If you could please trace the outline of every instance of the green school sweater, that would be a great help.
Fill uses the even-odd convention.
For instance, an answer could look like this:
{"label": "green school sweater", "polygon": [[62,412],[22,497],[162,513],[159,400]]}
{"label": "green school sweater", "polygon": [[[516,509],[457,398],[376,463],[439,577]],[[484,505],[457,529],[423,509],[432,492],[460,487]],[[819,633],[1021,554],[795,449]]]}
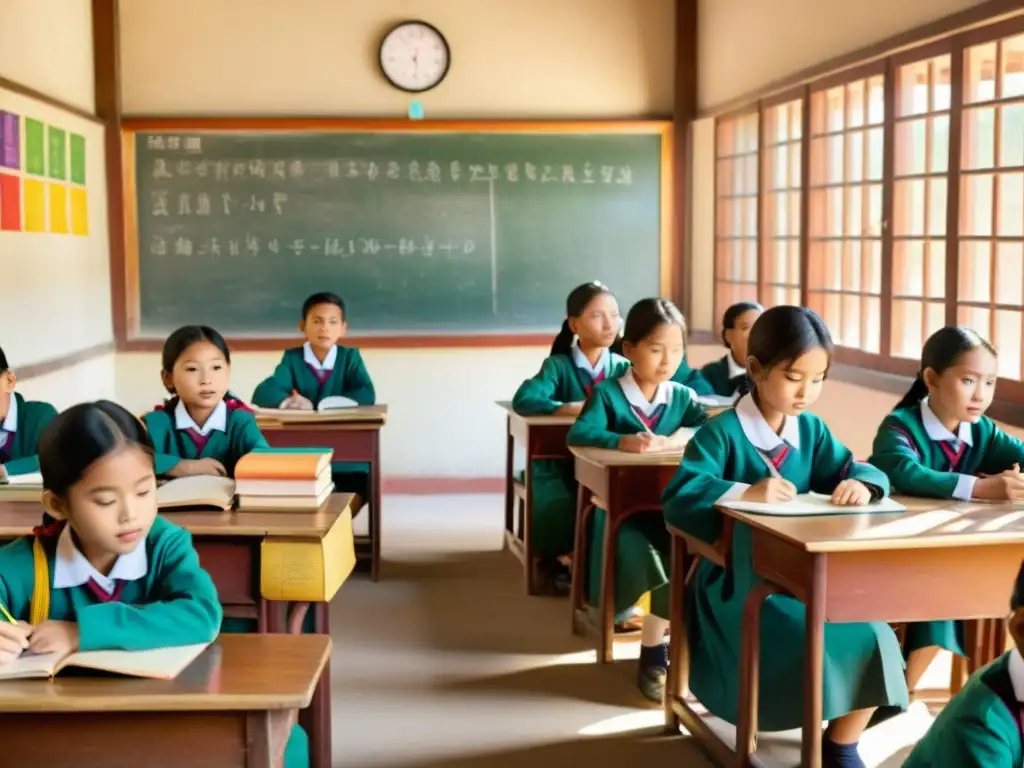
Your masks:
{"label": "green school sweater", "polygon": [[[513,411],[521,415],[551,415],[565,403],[580,402],[588,398],[588,389],[592,389],[589,373],[578,369],[571,355],[557,354],[546,358],[537,374],[523,382],[516,392],[512,402]],[[610,353],[604,380],[613,380],[624,374],[631,364],[627,359],[614,353]]]}
{"label": "green school sweater", "polygon": [[692,369],[684,357],[679,367],[673,376],[672,381],[682,384],[690,388],[698,395],[705,395],[714,394],[714,389],[699,370]]}
{"label": "green school sweater", "polygon": [[257,386],[251,399],[254,405],[267,408],[276,408],[296,390],[313,403],[314,409],[325,397],[340,396],[350,398],[360,405],[370,405],[375,403],[375,390],[358,349],[337,345],[337,356],[329,377],[322,386],[316,376],[304,361],[304,346],[288,349],[272,375]]}
{"label": "green school sweater", "polygon": [[1021,705],[1015,698],[1009,674],[1009,661],[1012,651],[1005,654],[974,674],[963,689],[945,706],[922,739],[917,744],[904,764],[904,768],[1019,768],[1024,762],[1024,752],[1019,714]]}
{"label": "green school sweater", "polygon": [[38,443],[43,430],[57,416],[57,410],[49,403],[25,400],[16,392],[12,393],[17,405],[17,422],[16,431],[10,435],[6,444],[0,450],[0,454],[10,456],[9,460],[2,462],[9,475],[27,474],[39,471],[38,455]]}
{"label": "green school sweater", "polygon": [[[568,444],[573,445],[616,449],[621,436],[645,431],[646,427],[627,398],[619,381],[614,379],[604,381],[598,384],[568,434]],[[706,422],[707,418],[703,408],[693,399],[694,394],[691,389],[675,382],[668,382],[669,392],[668,401],[652,431],[658,435],[669,436],[682,427],[696,427]]]}
{"label": "green school sweater", "polygon": [[735,394],[743,380],[744,376],[730,378],[730,356],[728,354],[717,360],[709,363],[701,368],[701,373],[715,394],[728,397]]}
{"label": "green school sweater", "polygon": [[990,418],[983,416],[978,423],[971,425],[972,445],[967,445],[955,471],[949,471],[950,464],[939,442],[931,439],[925,429],[920,404],[894,411],[883,420],[875,438],[870,462],[886,473],[892,483],[894,492],[923,497],[951,499],[961,475],[996,474],[1012,467],[1015,462],[1024,463],[1024,443],[998,428]]}
{"label": "green school sweater", "polygon": [[169,405],[167,409],[157,409],[147,414],[144,419],[155,447],[156,455],[156,474],[165,475],[183,459],[211,458],[221,462],[227,471],[229,476],[233,478],[235,466],[241,457],[257,448],[269,448],[268,444],[258,426],[252,413],[242,408],[229,409],[226,432],[213,430],[201,452],[197,451],[196,446],[184,430],[178,430],[175,425],[174,408]]}
{"label": "green school sweater", "polygon": [[[189,533],[182,528],[158,516],[144,542],[149,568],[144,578],[124,583],[119,601],[99,602],[86,586],[52,590],[56,537],[47,542],[51,590],[49,619],[78,622],[81,650],[141,650],[209,642],[216,637],[223,616],[213,580],[201,567]],[[17,539],[0,550],[0,598],[16,619],[28,621],[34,584],[33,536]]]}

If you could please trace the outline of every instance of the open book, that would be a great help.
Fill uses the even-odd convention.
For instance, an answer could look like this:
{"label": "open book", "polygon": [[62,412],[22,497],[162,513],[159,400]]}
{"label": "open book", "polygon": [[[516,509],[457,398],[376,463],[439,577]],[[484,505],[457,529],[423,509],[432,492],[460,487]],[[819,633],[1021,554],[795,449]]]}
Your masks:
{"label": "open book", "polygon": [[232,508],[235,495],[235,481],[230,478],[208,475],[197,475],[173,479],[159,487],[157,494],[158,508],[164,510],[197,507],[212,507],[222,510],[228,510]]}
{"label": "open book", "polygon": [[0,501],[10,502],[21,501],[39,501],[42,493],[42,475],[38,472],[10,476],[5,480],[0,482]]}
{"label": "open book", "polygon": [[40,472],[28,473],[8,476],[2,483],[12,486],[25,486],[42,488],[42,476]]}
{"label": "open book", "polygon": [[209,643],[170,647],[143,651],[119,651],[115,650],[80,652],[61,657],[57,654],[36,654],[24,653],[10,663],[0,667],[0,680],[42,678],[53,678],[66,667],[84,668],[135,677],[168,680],[174,679],[208,647]]}
{"label": "open book", "polygon": [[287,423],[301,422],[306,423],[361,421],[383,421],[384,415],[379,406],[360,406],[349,398],[339,397],[327,397],[321,402],[316,410],[303,410],[253,407],[257,421]]}
{"label": "open book", "polygon": [[889,513],[906,511],[906,507],[890,498],[886,498],[866,506],[837,506],[830,502],[831,496],[812,492],[799,495],[791,501],[782,503],[766,503],[735,500],[721,501],[719,505],[730,509],[758,514],[780,516],[805,516],[870,514]]}
{"label": "open book", "polygon": [[693,399],[698,403],[706,408],[724,408],[733,407],[739,398],[738,392],[730,396],[726,396],[715,394],[699,394]]}

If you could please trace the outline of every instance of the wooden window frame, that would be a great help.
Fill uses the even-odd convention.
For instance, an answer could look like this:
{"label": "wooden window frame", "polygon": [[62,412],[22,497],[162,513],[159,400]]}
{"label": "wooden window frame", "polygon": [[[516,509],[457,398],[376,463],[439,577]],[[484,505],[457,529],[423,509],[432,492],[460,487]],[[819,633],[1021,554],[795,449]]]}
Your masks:
{"label": "wooden window frame", "polygon": [[[797,85],[761,96],[740,108],[733,108],[718,119],[727,119],[757,111],[758,124],[758,297],[762,297],[768,283],[765,276],[763,209],[766,191],[763,169],[767,109],[798,98],[802,100],[800,251],[800,295],[803,306],[808,304],[809,243],[812,94],[872,76],[884,73],[883,164],[882,183],[882,230],[879,353],[838,345],[835,350],[836,372],[841,378],[894,393],[905,391],[920,362],[892,356],[894,239],[892,223],[894,214],[896,105],[897,73],[901,66],[946,55],[950,57],[950,96],[949,117],[949,155],[945,175],[946,184],[945,271],[944,315],[946,324],[957,324],[959,295],[961,152],[963,119],[964,57],[968,48],[1024,33],[1024,13],[985,24],[981,18],[936,36],[931,25],[922,29],[920,45],[905,39],[888,51],[873,51],[855,64],[822,69],[830,74],[797,80]],[[1024,426],[1024,375],[1019,379],[999,378],[996,401],[989,413],[996,418]],[[725,308],[716,306],[720,278],[717,254],[718,230],[716,189],[715,320]],[[716,119],[715,132],[716,184],[718,151],[718,123]],[[929,240],[927,218],[923,240]],[[928,173],[927,178],[943,178],[939,174]],[[996,79],[1002,75],[997,61]],[[1000,170],[997,156],[993,172]],[[993,211],[997,210],[998,200],[993,199]],[[988,328],[978,330],[987,336]],[[997,107],[1004,102],[992,101]]]}

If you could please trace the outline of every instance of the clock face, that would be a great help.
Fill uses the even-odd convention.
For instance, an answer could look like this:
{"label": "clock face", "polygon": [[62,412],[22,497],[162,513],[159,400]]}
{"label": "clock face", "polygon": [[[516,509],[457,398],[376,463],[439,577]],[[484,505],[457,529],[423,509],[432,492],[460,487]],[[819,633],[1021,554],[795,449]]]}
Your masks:
{"label": "clock face", "polygon": [[400,24],[387,34],[380,47],[380,65],[385,76],[395,86],[408,92],[421,92],[433,88],[444,79],[450,64],[450,49],[443,35],[433,26],[424,22],[414,21]]}

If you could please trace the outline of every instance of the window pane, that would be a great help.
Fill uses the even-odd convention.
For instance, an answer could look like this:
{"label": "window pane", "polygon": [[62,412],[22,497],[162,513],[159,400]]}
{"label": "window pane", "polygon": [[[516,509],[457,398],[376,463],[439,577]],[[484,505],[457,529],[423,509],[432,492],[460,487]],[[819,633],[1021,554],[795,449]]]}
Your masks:
{"label": "window pane", "polygon": [[744,262],[744,266],[743,277],[745,281],[757,283],[757,265],[758,261],[757,252],[757,244],[756,240],[748,240],[743,242]]}
{"label": "window pane", "polygon": [[770,183],[772,189],[776,190],[786,188],[788,184],[788,161],[787,145],[783,144],[776,147],[770,150],[766,153],[766,163],[770,168],[770,172],[766,174]]}
{"label": "window pane", "polygon": [[881,240],[865,240],[862,245],[864,274],[863,281],[865,292],[872,294],[881,294],[881,260],[882,247]]}
{"label": "window pane", "polygon": [[997,310],[995,314],[995,333],[992,341],[998,352],[998,371],[1001,376],[1009,378],[1019,379],[1021,375],[1021,313],[1015,311]]}
{"label": "window pane", "polygon": [[875,184],[868,187],[868,215],[866,223],[866,227],[867,233],[873,236],[881,236],[882,230],[882,184]]}
{"label": "window pane", "polygon": [[931,138],[931,156],[929,160],[929,172],[944,173],[948,170],[949,150],[949,117],[944,115],[931,118],[930,124]]}
{"label": "window pane", "polygon": [[925,180],[896,181],[894,188],[894,236],[923,236],[925,231]]}
{"label": "window pane", "polygon": [[883,152],[884,145],[883,130],[881,127],[868,131],[868,178],[872,180],[882,180],[884,159]]}
{"label": "window pane", "polygon": [[827,178],[829,183],[843,182],[844,153],[844,138],[841,134],[828,138],[828,162],[829,172]]}
{"label": "window pane", "polygon": [[958,294],[961,301],[988,302],[991,292],[991,244],[987,242],[969,242],[961,244],[959,264]]}
{"label": "window pane", "polygon": [[860,347],[862,343],[861,322],[862,303],[860,296],[853,296],[843,295],[841,301],[841,333],[842,343],[847,346]]}
{"label": "window pane", "polygon": [[858,127],[863,126],[865,117],[864,113],[865,99],[865,82],[862,80],[847,84],[846,123],[847,127]]}
{"label": "window pane", "polygon": [[844,242],[843,255],[843,265],[841,286],[843,290],[859,292],[863,290],[862,278],[863,274],[861,244],[858,240]]}
{"label": "window pane", "polygon": [[768,133],[766,137],[769,143],[777,143],[786,141],[789,137],[788,133],[789,125],[788,115],[785,104],[769,108],[767,119],[767,129]]}
{"label": "window pane", "polygon": [[802,185],[801,175],[802,165],[801,145],[797,143],[789,145],[789,160],[790,168],[789,172],[790,186],[796,188]]}
{"label": "window pane", "polygon": [[897,175],[916,175],[926,173],[927,119],[900,121],[896,124],[895,171]]}
{"label": "window pane", "polygon": [[1002,40],[1002,71],[1001,98],[1009,98],[1024,95],[1024,34]]}
{"label": "window pane", "polygon": [[[1001,113],[1000,120],[1000,153],[999,164],[1003,167],[1024,167],[1024,104],[1012,104],[1000,108]],[[1018,76],[1024,79],[1024,74]]]}
{"label": "window pane", "polygon": [[904,116],[922,114],[928,111],[929,77],[929,61],[920,61],[900,67],[897,73],[897,115]]}
{"label": "window pane", "polygon": [[925,277],[925,295],[931,298],[945,298],[946,270],[946,241],[930,241],[927,246],[927,257]]}
{"label": "window pane", "polygon": [[788,194],[789,200],[789,217],[788,234],[795,236],[800,236],[801,224],[800,220],[801,214],[801,192],[791,192]]}
{"label": "window pane", "polygon": [[[927,338],[946,325],[945,310],[945,305],[941,303],[927,303],[925,311],[925,317],[926,325],[923,337]],[[914,356],[920,358],[920,349],[918,349]]]}
{"label": "window pane", "polygon": [[1024,235],[1024,173],[1005,173],[999,175],[998,180],[999,209],[998,216],[998,235],[1005,237],[1018,237]]}
{"label": "window pane", "polygon": [[924,291],[924,242],[916,240],[896,240],[893,247],[893,294],[899,296],[922,296]]}
{"label": "window pane", "polygon": [[860,186],[846,187],[845,235],[853,237],[860,237],[865,228],[863,217],[863,209],[864,188]]}
{"label": "window pane", "polygon": [[964,55],[964,103],[974,103],[993,100],[995,96],[996,43],[992,42],[968,48]]}
{"label": "window pane", "polygon": [[963,169],[969,169],[991,168],[994,163],[994,108],[966,109],[964,115],[963,148]]}
{"label": "window pane", "polygon": [[841,236],[843,233],[843,203],[844,191],[842,187],[827,188],[827,224],[825,234],[829,236]]}
{"label": "window pane", "polygon": [[1008,304],[1018,306],[1024,306],[1024,243],[1004,243],[996,244],[996,280],[995,301],[999,304]]}
{"label": "window pane", "polygon": [[923,343],[923,304],[917,301],[893,300],[892,321],[893,332],[891,342],[892,353],[896,356],[913,358],[919,356]]}
{"label": "window pane", "polygon": [[990,313],[988,309],[977,307],[962,306],[958,308],[958,324],[963,325],[974,330],[986,339],[992,339],[993,341],[990,324]]}
{"label": "window pane", "polygon": [[744,235],[748,237],[756,237],[757,233],[757,197],[752,196],[743,199],[745,211],[744,212]]}
{"label": "window pane", "polygon": [[972,175],[963,177],[960,203],[961,215],[961,235],[990,236],[992,232],[992,223],[993,203],[992,199],[993,179],[992,175]]}
{"label": "window pane", "polygon": [[932,104],[932,110],[948,110],[951,105],[951,58],[948,54],[933,60],[932,71],[931,70],[933,91]]}
{"label": "window pane", "polygon": [[873,125],[877,125],[882,123],[884,118],[884,76],[881,75],[870,78],[868,86],[869,91],[868,96],[869,101],[868,114],[868,122]]}
{"label": "window pane", "polygon": [[842,86],[830,89],[826,93],[826,100],[827,118],[826,123],[828,132],[839,131],[844,128],[845,120],[844,116],[845,112],[844,104],[845,100],[845,89]]}
{"label": "window pane", "polygon": [[799,140],[802,138],[803,128],[802,130],[803,111],[802,107],[803,103],[800,98],[789,103],[790,129],[790,138],[793,140]]}
{"label": "window pane", "polygon": [[947,185],[946,178],[930,178],[927,183],[928,187],[928,214],[927,231],[930,236],[944,236],[946,231],[947,205]]}
{"label": "window pane", "polygon": [[846,146],[846,181],[857,182],[864,180],[864,143],[865,137],[863,132],[858,131],[847,135]]}
{"label": "window pane", "polygon": [[[801,278],[801,243],[799,239],[792,239],[789,244],[789,251],[787,272],[788,276],[788,281],[793,285],[799,287]],[[795,303],[799,304],[799,300]]]}

